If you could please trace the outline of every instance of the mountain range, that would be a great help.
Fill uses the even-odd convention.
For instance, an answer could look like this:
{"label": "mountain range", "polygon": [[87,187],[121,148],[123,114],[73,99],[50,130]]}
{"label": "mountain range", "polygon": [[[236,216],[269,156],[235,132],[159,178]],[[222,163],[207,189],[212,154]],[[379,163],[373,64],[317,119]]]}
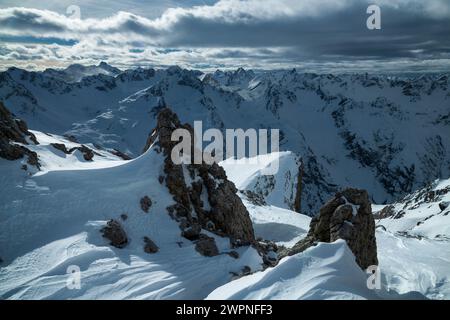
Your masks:
{"label": "mountain range", "polygon": [[[207,73],[173,66],[166,69],[142,68],[121,70],[100,62],[97,66],[72,65],[63,70],[28,71],[14,67],[0,73],[1,128],[0,267],[0,297],[11,299],[63,299],[67,298],[128,299],[220,299],[417,298],[448,299],[450,295],[448,264],[450,173],[450,97],[448,74],[412,76],[353,74],[314,74],[291,70],[264,71],[240,69]],[[358,254],[342,240],[320,243],[300,253],[280,259],[280,252],[292,248],[307,236],[315,218],[321,215],[327,201],[348,187],[366,190],[371,203],[383,289],[374,291],[367,288],[365,273],[355,261]],[[258,156],[257,166],[228,158],[214,166],[175,166],[166,159],[171,147],[165,129],[173,130],[185,123],[192,126],[194,120],[202,120],[204,128],[280,129],[280,151]],[[77,265],[81,272],[81,289],[71,290],[66,287],[67,268]],[[274,175],[264,175],[264,168],[278,161],[280,170]],[[353,217],[359,216],[358,205],[351,204],[356,208]]]}

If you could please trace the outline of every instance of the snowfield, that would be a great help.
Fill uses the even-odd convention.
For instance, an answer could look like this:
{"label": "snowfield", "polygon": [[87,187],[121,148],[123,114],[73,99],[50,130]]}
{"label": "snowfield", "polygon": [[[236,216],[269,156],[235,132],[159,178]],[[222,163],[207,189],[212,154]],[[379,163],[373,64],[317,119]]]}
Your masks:
{"label": "snowfield", "polygon": [[[173,201],[169,193],[157,180],[163,164],[160,155],[151,150],[130,162],[112,160],[108,166],[102,167],[102,161],[92,164],[96,168],[85,169],[82,161],[79,168],[73,169],[74,161],[67,159],[70,169],[64,170],[54,163],[44,168],[42,173],[31,176],[19,168],[19,163],[0,159],[2,194],[0,224],[0,245],[3,262],[0,269],[0,297],[10,299],[64,299],[69,298],[92,299],[201,299],[218,286],[232,279],[232,273],[238,273],[245,265],[255,271],[261,268],[261,259],[254,248],[244,247],[237,249],[241,258],[235,259],[226,254],[231,250],[228,239],[215,236],[221,255],[209,258],[205,258],[195,251],[193,243],[181,237],[178,224],[169,217],[165,209]],[[121,213],[129,216],[122,224],[131,241],[125,249],[119,249],[109,246],[107,240],[101,237],[99,230],[111,218],[120,219]],[[82,271],[81,290],[69,290],[66,286],[67,276],[66,269],[72,265],[78,265]],[[161,249],[158,253],[150,255],[143,251],[143,236],[149,236]],[[145,194],[154,200],[150,212],[146,213],[141,210],[139,201]],[[8,172],[17,173],[13,177]],[[45,145],[36,146],[46,149]]]}
{"label": "snowfield", "polygon": [[[31,176],[19,168],[20,163],[1,160],[2,193],[0,231],[0,246],[3,263],[0,269],[0,296],[5,299],[280,299],[341,299],[428,298],[439,299],[450,298],[449,275],[450,247],[447,240],[409,238],[394,233],[402,228],[393,222],[391,231],[377,230],[378,252],[382,274],[382,290],[369,290],[366,284],[368,275],[358,267],[351,252],[344,241],[319,245],[297,255],[283,259],[276,267],[261,271],[261,258],[253,247],[238,248],[240,259],[234,259],[227,254],[231,250],[227,239],[215,236],[221,255],[214,257],[204,257],[196,252],[191,242],[181,237],[178,226],[168,215],[165,208],[172,201],[169,193],[157,180],[162,164],[159,154],[151,149],[141,156],[131,161],[123,161],[106,154],[97,161],[87,162],[54,152],[48,144],[55,141],[71,143],[58,136],[50,136],[34,131],[41,144],[34,146],[44,161],[42,171]],[[310,217],[269,204],[262,206],[253,204],[241,194],[243,201],[250,213],[257,237],[275,241],[279,245],[290,247],[307,234]],[[112,248],[98,231],[111,218],[119,219],[124,212],[129,217],[122,223],[131,240],[125,249]],[[284,157],[285,152],[266,157],[267,162],[257,168],[225,166],[230,177],[242,179],[235,184],[242,187],[263,168],[276,157]],[[81,272],[81,289],[67,289],[68,266],[79,265]],[[151,255],[143,252],[143,236],[149,236],[160,248],[159,252]],[[139,199],[146,194],[155,200],[149,213],[144,213],[139,206]],[[254,274],[232,281],[236,273],[248,265]],[[379,223],[389,228],[391,219],[382,219]]]}

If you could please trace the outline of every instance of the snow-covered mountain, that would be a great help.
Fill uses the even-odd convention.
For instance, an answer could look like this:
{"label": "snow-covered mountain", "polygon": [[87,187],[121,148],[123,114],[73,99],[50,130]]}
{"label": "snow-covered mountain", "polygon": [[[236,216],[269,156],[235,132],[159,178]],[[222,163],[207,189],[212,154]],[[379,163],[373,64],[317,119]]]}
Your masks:
{"label": "snow-covered mountain", "polygon": [[[326,75],[304,74],[295,71],[219,71],[209,74],[173,67],[166,69],[132,69],[123,72],[103,64],[76,73],[77,65],[62,71],[29,72],[15,67],[0,73],[1,122],[0,127],[0,298],[9,299],[204,299],[333,299],[414,298],[449,299],[450,179],[450,137],[448,75],[429,75],[416,78],[358,75]],[[347,186],[365,189],[369,192],[376,221],[376,243],[381,274],[381,290],[367,288],[367,276],[355,260],[355,255],[345,241],[321,243],[279,261],[280,253],[293,247],[307,236],[311,220],[334,194]],[[280,128],[281,151],[242,160],[225,159],[217,166],[174,166],[166,157],[171,146],[164,131],[181,125],[166,106],[170,106],[183,122],[203,121],[204,128]],[[81,289],[72,290],[67,285],[67,269],[77,265],[81,272]],[[280,171],[266,176],[264,170],[276,161]]]}
{"label": "snow-covered mountain", "polygon": [[262,72],[241,69],[227,72],[218,71],[211,74],[171,67],[167,69],[132,69],[113,75],[117,71],[88,76],[77,82],[68,82],[47,72],[30,72],[16,68],[0,73],[0,99],[17,115],[25,120],[32,129],[75,136],[82,143],[94,143],[107,148],[115,148],[133,156],[139,156],[149,126],[155,125],[157,110],[167,104],[179,115],[181,120],[192,124],[193,120],[203,120],[204,128],[279,128],[281,132],[281,150],[293,152],[303,159],[304,169],[303,180],[304,190],[310,190],[301,207],[306,214],[313,214],[321,203],[340,187],[352,186],[368,190],[375,203],[391,202],[437,178],[448,177],[450,172],[450,139],[448,75],[429,75],[413,78],[387,76],[304,74],[295,70]]}
{"label": "snow-covered mountain", "polygon": [[66,82],[78,82],[85,77],[95,75],[102,75],[115,76],[122,72],[121,70],[110,65],[105,62],[101,62],[97,65],[86,66],[79,64],[73,64],[64,69],[54,69],[50,68],[43,71],[44,75]]}

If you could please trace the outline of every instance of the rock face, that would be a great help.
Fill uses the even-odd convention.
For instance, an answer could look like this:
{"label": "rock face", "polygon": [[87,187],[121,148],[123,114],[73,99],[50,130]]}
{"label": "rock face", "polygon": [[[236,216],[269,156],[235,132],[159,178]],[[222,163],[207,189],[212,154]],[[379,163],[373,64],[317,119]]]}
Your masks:
{"label": "rock face", "polygon": [[378,264],[375,234],[375,224],[368,195],[365,190],[359,190],[350,188],[338,193],[321,208],[319,214],[311,220],[310,229],[306,238],[300,241],[292,248],[282,255],[292,255],[303,251],[319,242],[333,242],[338,239],[344,239],[355,256],[357,264],[363,269]]}
{"label": "rock face", "polygon": [[302,161],[299,167],[298,171],[296,188],[296,192],[293,210],[299,213],[301,212],[301,206],[302,186],[303,180],[304,166],[303,161]]}
{"label": "rock face", "polygon": [[[181,124],[177,116],[168,108],[162,108],[158,115],[156,127],[149,136],[144,151],[154,144],[155,149],[165,155],[164,168],[164,178],[160,181],[164,181],[175,202],[168,210],[169,214],[180,223],[180,228],[184,237],[193,241],[200,237],[201,230],[205,229],[216,234],[229,237],[232,244],[236,246],[251,244],[255,241],[253,227],[247,210],[238,196],[236,187],[227,179],[224,169],[215,163],[211,165],[205,163],[197,164],[175,164],[171,158],[171,151],[178,141],[171,141],[172,131],[182,128],[188,130],[194,138],[193,128],[187,124]],[[198,151],[194,149],[192,137],[192,155]],[[203,247],[204,243],[197,246]]]}
{"label": "rock face", "polygon": [[15,119],[8,109],[7,109],[0,100],[0,157],[10,160],[16,160],[28,155],[28,164],[33,165],[39,168],[38,157],[36,153],[23,146],[19,146],[13,142],[28,145],[27,136],[34,144],[38,144],[37,140],[33,133],[29,132],[26,124],[23,120]]}
{"label": "rock face", "polygon": [[128,239],[126,234],[119,222],[113,219],[109,220],[111,221],[108,221],[106,226],[100,230],[105,238],[109,240],[111,245],[118,248],[122,248],[126,246],[128,242]]}

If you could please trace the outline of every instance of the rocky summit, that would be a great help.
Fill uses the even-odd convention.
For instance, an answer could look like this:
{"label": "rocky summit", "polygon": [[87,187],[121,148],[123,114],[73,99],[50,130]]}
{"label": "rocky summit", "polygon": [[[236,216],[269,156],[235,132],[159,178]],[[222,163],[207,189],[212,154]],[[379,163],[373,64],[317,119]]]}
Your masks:
{"label": "rocky summit", "polygon": [[353,253],[359,266],[363,269],[373,265],[378,265],[376,240],[375,235],[375,223],[367,191],[349,188],[338,193],[321,208],[318,215],[311,220],[309,232],[306,237],[300,241],[293,247],[283,254],[286,255],[293,255],[303,251],[319,242],[333,242],[339,239],[344,239]]}
{"label": "rocky summit", "polygon": [[[172,149],[178,143],[171,140],[172,131],[180,128],[187,129],[193,135],[193,128],[187,124],[181,124],[177,116],[173,111],[166,107],[159,112],[156,127],[149,136],[144,151],[154,144],[164,155],[164,175],[163,180],[176,203],[168,208],[169,214],[180,223],[180,227],[183,236],[189,239],[202,242],[198,247],[204,247],[203,243],[207,243],[210,248],[213,237],[206,242],[204,238],[200,239],[202,229],[223,236],[229,237],[232,244],[236,246],[247,245],[253,243],[255,239],[252,223],[247,210],[238,196],[236,186],[227,179],[224,169],[216,163],[210,165],[203,162],[199,164],[174,164],[171,158]],[[218,250],[210,249],[208,255],[214,254]],[[197,152],[194,148],[192,143],[192,152]]]}

